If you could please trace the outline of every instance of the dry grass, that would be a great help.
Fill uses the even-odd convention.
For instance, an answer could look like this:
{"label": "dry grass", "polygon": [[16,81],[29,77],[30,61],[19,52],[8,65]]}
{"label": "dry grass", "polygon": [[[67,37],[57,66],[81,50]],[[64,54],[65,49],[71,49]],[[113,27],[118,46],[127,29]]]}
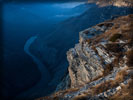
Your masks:
{"label": "dry grass", "polygon": [[[125,77],[128,73],[125,71],[128,69],[125,69],[117,73],[117,76],[116,74],[115,80],[106,81],[106,82],[99,84],[89,89],[89,92],[87,92],[81,95],[75,97],[73,100],[87,100],[87,97],[90,96],[98,94],[108,90],[108,89],[116,87],[120,84],[119,83],[123,82]],[[66,94],[78,91],[78,89],[74,88],[70,88],[72,89],[63,90],[65,91],[60,91],[54,94],[51,99],[47,98],[46,100],[58,100],[64,97]],[[108,66],[110,66],[109,64]]]}
{"label": "dry grass", "polygon": [[99,84],[92,88],[95,88],[93,89],[92,90],[92,94],[93,96],[106,91],[109,89],[116,87],[119,85],[119,82],[111,80],[109,81],[107,81],[103,83]]}
{"label": "dry grass", "polygon": [[119,67],[120,57],[116,57],[113,62],[112,62],[115,67]]}
{"label": "dry grass", "polygon": [[108,76],[106,75],[110,74],[113,69],[113,65],[111,64],[107,64],[103,72],[103,76]]}
{"label": "dry grass", "polygon": [[72,99],[75,100],[88,100],[87,96],[88,98],[88,94],[83,94],[78,96],[77,96]]}
{"label": "dry grass", "polygon": [[93,49],[91,50],[94,50],[97,55],[98,53],[98,52],[95,46],[90,47]]}
{"label": "dry grass", "polygon": [[112,62],[112,66],[115,67],[120,67],[120,65],[124,63],[123,55],[124,56],[125,55],[124,52],[120,52],[116,54],[115,53],[115,58]]}
{"label": "dry grass", "polygon": [[91,39],[87,39],[86,41],[89,45],[91,43]]}
{"label": "dry grass", "polygon": [[123,37],[121,38],[124,40],[130,41],[130,43],[133,43],[133,24],[128,25],[128,27],[130,28],[126,29],[123,30],[122,28]]}
{"label": "dry grass", "polygon": [[57,99],[58,100],[60,99],[58,98],[62,98],[67,94],[78,91],[80,89],[76,88],[71,88],[69,89],[64,90],[60,91],[59,91],[54,94],[53,95],[54,100],[55,100],[56,97]]}
{"label": "dry grass", "polygon": [[133,48],[131,51],[130,49],[127,53],[127,64],[129,67],[133,67]]}
{"label": "dry grass", "polygon": [[[107,45],[107,51],[111,52],[116,55],[120,55],[111,63],[113,64],[108,64],[103,74],[103,76],[104,76],[108,75],[113,69],[113,67],[120,66],[118,65],[122,58],[125,53],[121,50],[123,50],[123,47],[120,45],[115,43],[117,40],[119,39],[125,41],[123,42],[127,42],[127,46],[133,47],[133,13],[132,15],[124,16],[125,17],[120,17],[116,19],[112,20],[109,21],[104,23],[105,24],[111,22],[113,26],[109,26],[110,28],[106,31],[103,33],[99,35],[97,35],[90,39],[86,40],[90,45],[94,45],[97,44],[104,39],[105,40],[109,40],[113,42],[115,42],[113,43]],[[95,95],[105,91],[109,89],[113,88],[119,85],[119,83],[123,82],[128,73],[125,71],[128,69],[124,69],[126,70],[123,70],[116,74],[115,80],[106,81],[106,82],[99,84],[87,90],[90,91],[86,93],[78,96],[73,99],[74,100],[86,100],[87,96],[91,94]],[[122,91],[119,92],[110,98],[110,100],[133,100],[133,79],[128,85],[122,88]],[[59,99],[64,97],[67,94],[78,91],[78,89],[76,88],[72,88],[70,89],[69,89],[57,92],[50,96],[38,99],[39,100],[59,100]],[[129,51],[128,51],[126,55],[127,55],[127,64],[130,68],[131,67],[133,66],[133,50]],[[103,24],[99,24],[99,26],[103,26]],[[99,79],[101,76],[95,79],[95,80]],[[84,33],[86,34],[89,32],[87,31]],[[95,51],[95,48],[91,48],[94,49]],[[121,53],[122,52],[124,53]]]}
{"label": "dry grass", "polygon": [[64,90],[60,91],[59,91],[49,96],[43,97],[35,100],[60,100],[61,99],[67,94],[78,91],[80,89],[76,88],[71,88],[69,89]]}
{"label": "dry grass", "polygon": [[117,92],[114,96],[110,97],[110,99],[108,100],[133,100],[133,80],[132,80],[127,84],[129,85],[127,85],[123,87],[122,87],[121,91]]}
{"label": "dry grass", "polygon": [[72,88],[68,89],[56,92],[57,93],[53,94],[53,97],[61,96],[61,97],[67,94],[78,91],[80,89],[76,88]]}
{"label": "dry grass", "polygon": [[[106,81],[103,83],[97,85],[89,89],[88,92],[85,93],[74,98],[73,100],[88,100],[87,97],[90,96],[90,97],[98,94],[106,91],[109,89],[119,86],[120,83],[124,81],[125,77],[129,74],[126,72],[127,68],[126,68],[117,73],[116,78],[115,76],[115,80]],[[132,91],[132,89],[130,89],[130,94]],[[116,98],[115,100],[117,100]]]}
{"label": "dry grass", "polygon": [[126,16],[124,16],[120,17],[114,20],[111,20],[104,23],[113,23],[113,26],[110,26],[112,27],[107,30],[109,31],[106,31],[103,33],[99,35],[96,35],[94,38],[93,36],[91,43],[92,41],[93,45],[98,43],[99,42],[103,39],[108,40],[110,40],[114,42],[119,38],[123,40],[130,40],[131,43],[131,40],[133,44],[133,14]]}
{"label": "dry grass", "polygon": [[103,77],[103,75],[99,75],[98,77],[94,78],[91,82],[95,81]]}
{"label": "dry grass", "polygon": [[119,72],[117,74],[115,78],[116,81],[120,83],[121,82],[124,80],[125,76],[127,76],[128,75],[127,70],[128,69],[124,69]]}
{"label": "dry grass", "polygon": [[109,43],[111,44],[106,44],[106,47],[107,51],[114,52],[114,53],[118,53],[122,51],[122,49],[120,45],[115,43]]}
{"label": "dry grass", "polygon": [[122,36],[121,34],[114,34],[109,40],[113,42],[114,42]]}
{"label": "dry grass", "polygon": [[128,73],[125,71],[128,69],[125,69],[119,72],[118,73],[115,78],[115,80],[106,81],[106,82],[99,84],[93,87],[92,92],[93,95],[95,95],[103,92],[108,90],[109,89],[113,88],[119,85],[119,83],[123,82],[125,77],[126,77]]}

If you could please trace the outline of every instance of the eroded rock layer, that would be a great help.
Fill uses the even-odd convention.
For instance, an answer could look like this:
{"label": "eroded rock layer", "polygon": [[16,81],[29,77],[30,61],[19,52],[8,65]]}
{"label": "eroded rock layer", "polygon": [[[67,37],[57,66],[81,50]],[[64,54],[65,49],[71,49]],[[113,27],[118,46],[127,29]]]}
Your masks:
{"label": "eroded rock layer", "polygon": [[[133,68],[133,16],[131,13],[130,15],[118,17],[119,18],[113,18],[110,20],[104,22],[92,27],[80,32],[79,35],[79,43],[75,45],[75,47],[71,49],[67,52],[67,58],[69,62],[69,66],[68,69],[69,73],[64,80],[64,86],[62,82],[58,87],[62,87],[66,89],[65,90],[61,90],[47,97],[41,98],[38,100],[95,100],[104,100],[108,99],[115,100],[125,100],[123,99],[126,95],[127,100],[129,100],[133,99],[133,95],[132,97],[133,91],[130,89],[133,88],[132,84]],[[67,83],[66,88],[65,87],[66,82],[68,82]],[[66,81],[68,80],[70,79],[70,81]]]}

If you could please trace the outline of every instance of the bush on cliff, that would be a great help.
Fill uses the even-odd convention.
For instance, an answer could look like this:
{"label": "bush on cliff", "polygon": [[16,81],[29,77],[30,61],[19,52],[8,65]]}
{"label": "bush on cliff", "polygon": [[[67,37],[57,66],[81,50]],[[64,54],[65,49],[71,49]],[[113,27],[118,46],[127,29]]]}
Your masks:
{"label": "bush on cliff", "polygon": [[133,48],[131,51],[130,49],[127,53],[127,64],[129,67],[133,67]]}
{"label": "bush on cliff", "polygon": [[114,42],[122,36],[121,34],[114,34],[109,40],[113,42]]}

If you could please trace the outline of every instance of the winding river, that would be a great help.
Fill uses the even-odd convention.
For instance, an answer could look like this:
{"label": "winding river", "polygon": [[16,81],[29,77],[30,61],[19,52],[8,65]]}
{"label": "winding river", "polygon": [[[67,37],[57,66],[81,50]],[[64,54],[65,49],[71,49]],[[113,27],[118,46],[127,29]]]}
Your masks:
{"label": "winding river", "polygon": [[44,95],[46,92],[46,90],[48,83],[50,80],[51,79],[50,74],[46,66],[36,57],[30,52],[29,48],[30,46],[34,41],[37,37],[38,36],[33,36],[29,38],[26,42],[24,46],[24,49],[25,53],[29,55],[36,64],[38,68],[41,73],[41,78],[39,82],[34,86],[26,91],[25,91],[16,97],[15,100],[20,100],[21,97],[21,100],[26,100],[25,98],[26,96],[27,100],[28,100]]}

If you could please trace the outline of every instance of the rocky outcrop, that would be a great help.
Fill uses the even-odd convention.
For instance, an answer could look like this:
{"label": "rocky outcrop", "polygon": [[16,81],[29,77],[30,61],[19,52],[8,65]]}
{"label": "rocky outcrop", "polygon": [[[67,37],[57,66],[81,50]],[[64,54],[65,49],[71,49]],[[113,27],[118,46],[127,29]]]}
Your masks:
{"label": "rocky outcrop", "polygon": [[101,59],[98,55],[98,54],[106,59],[105,62],[107,63],[111,63],[113,58],[108,57],[108,55],[105,50],[99,49],[101,48],[97,46],[97,52],[95,52],[94,47],[94,45],[89,45],[89,40],[87,40],[96,34],[102,34],[100,33],[104,32],[110,28],[113,24],[114,23],[106,22],[85,30],[81,32],[80,33],[80,43],[78,44],[76,44],[75,48],[70,49],[67,53],[67,57],[69,62],[69,73],[71,80],[71,86],[74,87],[78,86],[79,85],[83,85],[89,82],[102,75],[105,65],[103,64]]}
{"label": "rocky outcrop", "polygon": [[[71,49],[67,52],[67,58],[69,62],[69,66],[68,69],[69,73],[63,82],[67,82],[68,87],[64,90],[57,89],[61,91],[55,92],[53,95],[46,97],[38,99],[40,100],[82,100],[80,99],[87,100],[105,100],[111,98],[116,94],[122,96],[118,93],[128,93],[127,99],[128,98],[133,99],[132,95],[129,95],[133,93],[128,89],[132,88],[131,82],[132,84],[133,69],[132,71],[133,65],[132,61],[133,57],[133,33],[132,35],[133,27],[133,15],[131,14],[132,15],[118,17],[104,22],[80,32],[79,34],[80,40],[79,38],[79,43],[75,45],[75,47]],[[63,83],[58,86],[65,87]],[[71,79],[68,82],[67,79]],[[131,87],[127,89],[126,87]],[[68,86],[69,83],[70,86]]]}
{"label": "rocky outcrop", "polygon": [[[47,68],[50,73],[52,77],[50,84],[50,85],[52,85],[47,88],[51,90],[51,86],[52,87],[54,92],[54,89],[59,83],[66,72],[67,72],[68,62],[66,58],[66,52],[71,48],[77,43],[78,43],[79,32],[92,26],[109,19],[111,18],[115,18],[122,15],[126,15],[132,13],[132,9],[125,7],[113,7],[115,6],[100,7],[96,5],[92,4],[93,5],[88,5],[88,10],[87,10],[82,14],[79,16],[73,17],[57,25],[55,29],[51,29],[49,33],[48,31],[48,36],[45,37],[46,34],[39,34],[38,38],[36,39],[32,45],[31,44],[30,50],[36,57],[40,59]],[[94,33],[90,35],[93,36],[96,34]],[[119,16],[114,16],[114,15],[118,15]],[[79,9],[81,9],[80,7]]]}
{"label": "rocky outcrop", "polygon": [[[107,65],[113,63],[114,59],[116,59],[116,55],[112,53],[114,53],[114,52],[110,52],[106,49],[112,49],[108,47],[109,45],[114,46],[116,45],[114,44],[120,45],[114,49],[115,52],[115,49],[122,49],[126,51],[130,48],[125,46],[121,48],[120,46],[126,44],[127,40],[124,41],[120,40],[116,42],[112,42],[109,40],[111,37],[112,33],[109,33],[109,31],[112,31],[119,30],[119,36],[120,35],[125,34],[121,32],[123,29],[113,29],[115,27],[130,27],[130,23],[132,22],[128,22],[127,25],[119,26],[116,25],[120,24],[119,20],[120,21],[125,18],[122,18],[122,17],[115,20],[110,20],[103,23],[97,25],[93,27],[80,32],[80,37],[79,44],[76,44],[76,46],[68,51],[67,53],[67,57],[69,62],[69,69],[68,67],[70,77],[71,79],[71,87],[75,87],[77,86],[84,85],[89,82],[103,75],[105,73],[103,73],[106,68]],[[99,34],[103,33],[104,35],[108,34],[108,37],[104,38],[106,36],[104,36],[100,39],[99,40],[100,36],[98,36],[98,34]],[[95,35],[96,33],[97,35],[92,41],[91,40],[90,38]],[[132,18],[130,15],[128,16],[126,16],[125,19],[130,16]],[[122,21],[121,24],[126,22]],[[118,33],[114,33],[114,34],[118,34]],[[119,53],[120,51],[116,52]],[[115,36],[114,37],[115,39]]]}
{"label": "rocky outcrop", "polygon": [[133,1],[131,0],[88,0],[89,3],[95,3],[100,6],[106,6],[111,5],[119,7],[133,7]]}
{"label": "rocky outcrop", "polygon": [[60,91],[61,90],[65,90],[69,88],[70,88],[71,82],[69,74],[66,74],[62,81],[60,82],[56,88],[56,92]]}

